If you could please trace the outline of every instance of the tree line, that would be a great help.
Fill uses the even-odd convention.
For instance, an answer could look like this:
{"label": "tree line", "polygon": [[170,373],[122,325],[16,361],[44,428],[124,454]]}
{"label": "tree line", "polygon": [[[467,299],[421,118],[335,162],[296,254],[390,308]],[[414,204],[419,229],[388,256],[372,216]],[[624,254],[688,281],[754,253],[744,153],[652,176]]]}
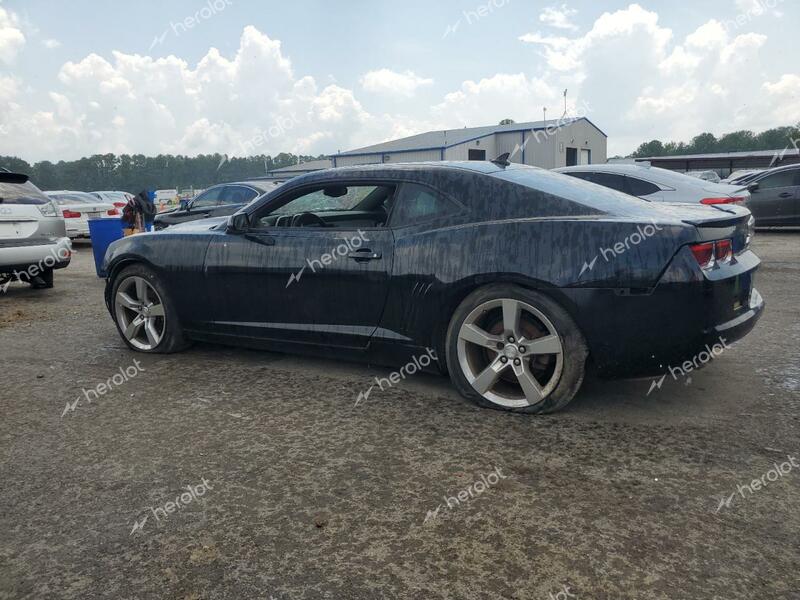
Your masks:
{"label": "tree line", "polygon": [[110,153],[94,155],[71,161],[42,161],[31,164],[17,157],[0,156],[0,166],[12,171],[27,174],[38,187],[44,190],[67,190],[84,191],[117,190],[137,193],[142,190],[169,189],[206,188],[217,183],[241,180],[266,175],[268,171],[325,157],[320,157],[282,153],[273,157],[268,155],[229,158],[220,154],[205,154],[192,157],[181,155],[159,155],[150,157],[140,154],[118,156]]}
{"label": "tree line", "polygon": [[[117,155],[110,153],[94,155],[71,161],[42,161],[31,164],[17,157],[0,156],[0,166],[12,171],[28,174],[36,185],[44,190],[76,190],[81,191],[118,190],[136,193],[144,189],[172,189],[205,188],[217,183],[240,180],[266,175],[268,171],[325,157],[280,153],[276,156],[264,155],[230,158],[220,154],[203,154],[192,157],[181,155],[160,155],[149,157],[141,154]],[[725,134],[718,138],[713,133],[703,133],[693,138],[690,143],[654,140],[642,144],[628,157],[639,158],[654,156],[763,150],[779,150],[789,147],[800,148],[800,123],[795,126],[787,126],[770,129],[757,134],[747,129]]]}
{"label": "tree line", "polygon": [[725,134],[718,138],[713,134],[708,132],[695,136],[689,143],[654,140],[641,144],[629,157],[634,158],[641,158],[657,156],[716,153],[767,150],[778,150],[800,146],[800,122],[798,125],[773,128],[757,134],[749,130],[741,130]]}

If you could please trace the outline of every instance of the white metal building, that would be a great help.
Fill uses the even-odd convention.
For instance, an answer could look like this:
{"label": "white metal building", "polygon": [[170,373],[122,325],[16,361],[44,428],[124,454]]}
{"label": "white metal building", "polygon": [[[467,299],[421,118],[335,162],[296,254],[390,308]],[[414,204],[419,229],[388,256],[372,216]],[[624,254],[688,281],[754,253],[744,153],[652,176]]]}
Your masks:
{"label": "white metal building", "polygon": [[334,167],[365,164],[452,160],[492,160],[504,153],[510,153],[510,161],[549,169],[557,167],[581,164],[605,163],[607,155],[607,135],[586,117],[554,120],[438,131],[433,131],[337,154],[330,156]]}

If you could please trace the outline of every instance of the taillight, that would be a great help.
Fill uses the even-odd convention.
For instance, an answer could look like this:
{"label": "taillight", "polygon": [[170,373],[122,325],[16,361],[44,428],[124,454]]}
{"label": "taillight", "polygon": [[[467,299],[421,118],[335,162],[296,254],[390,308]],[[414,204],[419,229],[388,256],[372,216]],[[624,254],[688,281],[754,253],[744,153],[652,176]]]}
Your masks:
{"label": "taillight", "polygon": [[107,211],[107,215],[112,216],[116,216],[120,214],[117,208],[112,209]]}
{"label": "taillight", "polygon": [[750,245],[755,234],[755,218],[751,215],[748,220],[746,227],[746,237],[744,247],[746,250]]}
{"label": "taillight", "polygon": [[716,264],[725,264],[731,261],[733,254],[732,239],[726,239],[713,242],[708,242],[691,245],[690,248],[700,267],[705,270],[713,268]]}
{"label": "taillight", "polygon": [[126,203],[124,202],[116,201],[112,204],[117,208],[122,208],[126,206]]}
{"label": "taillight", "polygon": [[704,269],[713,267],[714,261],[714,242],[709,242],[707,243],[697,244],[690,246],[692,252],[700,267]]}
{"label": "taillight", "polygon": [[743,204],[746,198],[742,197],[718,197],[716,198],[705,198],[701,200],[701,203],[706,205],[723,204]]}
{"label": "taillight", "polygon": [[81,213],[65,209],[62,213],[64,218],[79,218],[81,217]]}
{"label": "taillight", "polygon": [[716,263],[729,263],[733,255],[732,241],[729,239],[716,242],[715,245],[714,257]]}

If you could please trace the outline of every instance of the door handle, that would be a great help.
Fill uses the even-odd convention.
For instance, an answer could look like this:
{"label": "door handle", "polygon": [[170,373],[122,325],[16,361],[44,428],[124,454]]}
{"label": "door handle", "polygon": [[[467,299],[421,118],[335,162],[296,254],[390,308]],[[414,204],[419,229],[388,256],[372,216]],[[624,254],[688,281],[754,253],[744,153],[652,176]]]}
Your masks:
{"label": "door handle", "polygon": [[793,196],[793,194],[788,192],[782,192],[784,193],[780,193],[779,196],[781,198],[788,198]]}
{"label": "door handle", "polygon": [[364,248],[350,253],[346,256],[351,259],[355,260],[358,262],[363,262],[373,260],[377,260],[382,258],[382,254],[379,252],[374,252],[370,249]]}
{"label": "door handle", "polygon": [[267,246],[275,246],[275,238],[267,236],[263,237],[255,234],[245,234],[245,238],[256,243]]}

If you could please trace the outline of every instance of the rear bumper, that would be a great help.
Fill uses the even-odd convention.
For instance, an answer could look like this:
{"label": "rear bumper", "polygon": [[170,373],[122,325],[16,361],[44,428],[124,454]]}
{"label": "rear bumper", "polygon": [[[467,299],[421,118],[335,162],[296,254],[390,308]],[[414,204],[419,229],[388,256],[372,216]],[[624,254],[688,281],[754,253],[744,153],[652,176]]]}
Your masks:
{"label": "rear bumper", "polygon": [[23,272],[35,266],[40,270],[47,268],[59,269],[68,266],[71,258],[71,245],[69,237],[62,237],[51,240],[23,240],[7,246],[0,245],[0,272],[4,273]]}
{"label": "rear bumper", "polygon": [[566,304],[589,344],[591,362],[598,375],[609,378],[658,376],[673,366],[693,361],[718,344],[725,346],[743,338],[754,328],[765,308],[764,300],[754,286],[754,275],[761,261],[750,251],[739,255],[734,263],[707,276],[702,273],[693,259],[695,270],[690,270],[691,264],[678,255],[654,288],[630,293],[612,289],[561,289],[567,298]]}
{"label": "rear bumper", "polygon": [[765,307],[765,303],[762,297],[756,288],[752,288],[748,306],[746,312],[724,323],[722,323],[714,327],[714,338],[724,338],[726,343],[739,340],[748,334],[754,327],[763,314]]}

